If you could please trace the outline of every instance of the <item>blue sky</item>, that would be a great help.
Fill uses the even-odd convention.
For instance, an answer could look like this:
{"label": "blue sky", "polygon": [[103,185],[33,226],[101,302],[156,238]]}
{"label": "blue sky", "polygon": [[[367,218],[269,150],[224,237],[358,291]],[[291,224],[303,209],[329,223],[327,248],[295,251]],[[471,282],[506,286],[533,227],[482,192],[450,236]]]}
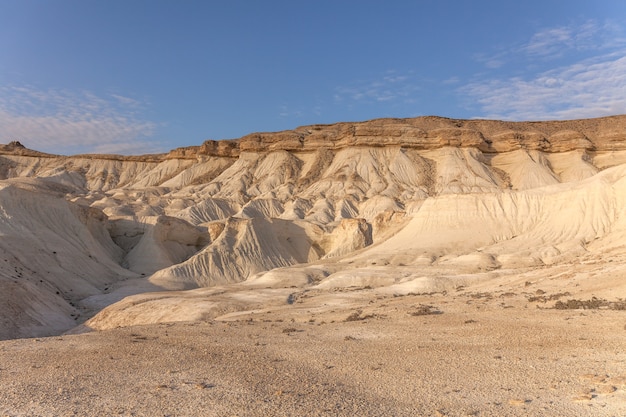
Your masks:
{"label": "blue sky", "polygon": [[367,120],[372,118],[435,115],[457,118],[494,118],[512,120],[571,119],[626,113],[626,0],[544,0],[540,1],[458,0],[371,1],[367,0],[246,0],[213,1],[169,0],[0,0],[0,144],[17,139],[30,148],[53,153],[70,154],[89,152],[136,154],[162,152],[181,146],[197,145],[208,139],[236,138],[255,131],[280,131],[308,124]]}

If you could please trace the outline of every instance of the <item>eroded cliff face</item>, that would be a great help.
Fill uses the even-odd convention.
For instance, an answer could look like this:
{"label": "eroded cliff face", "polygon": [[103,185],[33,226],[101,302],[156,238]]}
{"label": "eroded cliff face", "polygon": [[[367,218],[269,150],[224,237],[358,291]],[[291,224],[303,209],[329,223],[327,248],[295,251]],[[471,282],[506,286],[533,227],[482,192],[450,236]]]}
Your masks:
{"label": "eroded cliff face", "polygon": [[462,120],[437,117],[421,117],[409,119],[380,119],[363,122],[305,126],[289,131],[266,133],[253,133],[237,140],[223,141],[207,141],[199,147],[182,148],[171,152],[167,157],[190,157],[195,155],[236,156],[241,152],[265,152],[279,150],[295,152],[317,150],[321,148],[336,149],[357,146],[399,146],[412,149],[429,150],[447,146],[476,148],[487,153],[509,152],[520,149],[550,152],[564,152],[576,150],[607,151],[626,149],[626,116],[615,116],[595,119],[564,121],[526,122],[507,122],[491,120]]}
{"label": "eroded cliff face", "polygon": [[[0,202],[0,234],[9,237],[0,242],[7,259],[0,269],[0,292],[20,294],[21,300],[12,299],[18,315],[0,311],[0,317],[12,330],[0,338],[33,333],[24,329],[61,329],[128,294],[145,289],[145,285],[131,290],[116,281],[136,278],[152,289],[184,289],[260,279],[270,269],[275,277],[301,276],[302,282],[317,282],[333,274],[332,282],[358,282],[360,274],[339,271],[366,265],[374,259],[378,265],[419,265],[419,275],[433,264],[491,269],[506,265],[544,266],[573,248],[584,252],[587,244],[610,235],[620,245],[621,209],[626,203],[622,175],[626,160],[626,115],[586,120],[542,122],[510,122],[423,117],[412,119],[382,119],[365,122],[306,126],[285,132],[251,134],[235,140],[207,141],[199,146],[176,149],[166,154],[138,156],[100,155],[57,156],[29,150],[16,142],[0,146],[0,191],[12,198],[11,204]],[[17,255],[31,247],[45,254],[27,275],[17,273],[30,261]],[[48,230],[55,247],[43,241],[34,246],[18,238],[28,229],[35,240],[43,233],[33,229]],[[281,273],[279,269],[314,262],[331,262],[333,267]],[[560,217],[570,206],[586,208],[568,214],[583,212],[574,230]],[[70,292],[76,282],[88,282],[88,292]],[[502,248],[503,254],[484,253],[490,244]],[[63,208],[62,215],[49,217],[50,206]],[[360,253],[368,254],[349,262],[341,265],[342,259]],[[36,289],[36,299],[26,297]],[[54,313],[56,322],[45,322]]]}
{"label": "eroded cliff face", "polygon": [[[380,119],[362,122],[304,126],[288,131],[265,133],[255,133],[233,140],[205,141],[202,145],[175,149],[166,154],[132,156],[110,155],[89,155],[61,156],[46,154],[28,149],[18,142],[0,145],[0,179],[19,177],[43,177],[90,191],[105,191],[116,188],[134,188],[160,186],[175,188],[209,183],[239,159],[249,160],[252,153],[259,159],[270,153],[284,151],[302,161],[309,160],[315,154],[315,169],[305,169],[307,177],[297,178],[298,184],[311,183],[341,150],[371,148],[400,149],[407,155],[428,156],[445,148],[466,149],[481,164],[500,177],[499,184],[518,185],[510,184],[510,161],[525,155],[546,167],[557,181],[569,179],[570,175],[559,171],[556,154],[574,154],[586,163],[600,169],[621,163],[626,146],[626,115],[592,119],[563,121],[525,122],[509,122],[489,120],[462,120],[437,117],[421,117],[409,119]],[[289,172],[293,177],[301,167]]]}

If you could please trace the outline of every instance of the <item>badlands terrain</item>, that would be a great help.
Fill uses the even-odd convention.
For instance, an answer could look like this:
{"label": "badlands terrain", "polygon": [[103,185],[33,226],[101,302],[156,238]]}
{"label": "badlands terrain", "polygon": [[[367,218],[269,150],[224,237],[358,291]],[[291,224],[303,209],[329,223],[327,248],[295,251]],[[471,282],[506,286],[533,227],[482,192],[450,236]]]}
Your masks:
{"label": "badlands terrain", "polygon": [[0,146],[0,415],[291,416],[301,415],[426,416],[626,416],[626,115],[575,121],[509,122],[426,117],[306,126],[291,131],[252,134],[235,140],[212,141],[154,156],[94,155],[58,156],[27,149],[19,141]]}

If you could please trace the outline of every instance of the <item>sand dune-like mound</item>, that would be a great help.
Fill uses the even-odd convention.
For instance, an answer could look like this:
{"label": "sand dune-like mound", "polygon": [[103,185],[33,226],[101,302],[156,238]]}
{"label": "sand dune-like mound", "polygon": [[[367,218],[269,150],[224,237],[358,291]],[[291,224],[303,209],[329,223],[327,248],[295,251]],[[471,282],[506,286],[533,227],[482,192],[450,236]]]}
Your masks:
{"label": "sand dune-like mound", "polygon": [[[132,271],[146,275],[187,260],[210,241],[210,237],[208,233],[182,220],[166,216],[158,216],[154,217],[142,218],[140,222],[126,219],[119,219],[113,222],[115,241],[127,250],[122,265]],[[129,239],[134,241],[129,245]]]}
{"label": "sand dune-like mound", "polygon": [[384,242],[358,255],[363,258],[388,254],[419,257],[423,253],[461,253],[478,250],[493,250],[495,254],[517,251],[537,251],[530,256],[538,256],[544,247],[586,245],[597,240],[608,239],[612,233],[622,234],[623,214],[626,210],[625,166],[612,168],[576,184],[560,184],[527,190],[480,194],[449,195],[428,199],[411,218],[409,224],[395,235]]}
{"label": "sand dune-like mound", "polygon": [[0,281],[2,304],[0,319],[3,324],[0,329],[0,338],[24,337],[56,334],[74,326],[81,316],[92,314],[81,307],[80,300],[99,293],[115,282],[136,275],[119,266],[123,252],[112,240],[109,234],[107,217],[95,208],[82,207],[67,201],[58,186],[51,188],[46,182],[35,181],[13,181],[0,183]]}
{"label": "sand dune-like mound", "polygon": [[150,277],[150,282],[168,288],[191,288],[242,281],[258,272],[265,271],[280,267],[317,260],[324,253],[316,242],[323,233],[318,226],[276,219],[254,218],[250,219],[240,218],[230,218],[225,224],[220,234],[205,248],[186,261],[159,271]]}

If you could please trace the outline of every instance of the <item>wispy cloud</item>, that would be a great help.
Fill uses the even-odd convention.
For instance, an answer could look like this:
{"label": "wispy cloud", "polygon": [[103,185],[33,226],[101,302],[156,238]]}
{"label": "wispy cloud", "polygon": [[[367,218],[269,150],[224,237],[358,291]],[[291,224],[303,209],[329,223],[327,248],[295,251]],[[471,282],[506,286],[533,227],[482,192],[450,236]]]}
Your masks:
{"label": "wispy cloud", "polygon": [[110,96],[122,104],[133,108],[140,108],[141,106],[141,102],[135,99],[128,97],[123,96],[116,94],[110,94]]}
{"label": "wispy cloud", "polygon": [[462,80],[458,77],[456,76],[452,76],[454,77],[451,77],[442,81],[443,84],[446,85],[452,85],[457,84]]}
{"label": "wispy cloud", "polygon": [[366,103],[389,102],[402,102],[406,103],[411,102],[415,92],[419,89],[414,80],[412,74],[400,74],[394,71],[390,71],[377,79],[366,81],[355,82],[351,85],[336,88],[334,98],[336,102],[357,102]]}
{"label": "wispy cloud", "polygon": [[0,91],[0,142],[19,140],[27,147],[47,152],[65,154],[96,152],[119,153],[147,153],[160,151],[159,145],[150,140],[158,126],[154,122],[142,119],[140,115],[142,110],[140,101],[120,95],[98,96],[91,92],[85,91],[79,93],[65,90],[51,89],[44,90],[29,86],[1,86]]}
{"label": "wispy cloud", "polygon": [[303,111],[297,109],[293,109],[288,106],[284,105],[281,105],[279,111],[279,117],[284,118],[298,118],[303,116]]}
{"label": "wispy cloud", "polygon": [[[515,120],[562,119],[595,117],[626,113],[626,41],[623,30],[620,26],[607,22],[602,23],[594,20],[589,20],[581,23],[542,29],[534,33],[526,42],[490,56],[484,54],[480,59],[488,69],[475,81],[460,88],[460,93],[472,103],[470,107],[479,108],[476,117],[482,117]],[[508,64],[515,64],[515,69],[507,74]]]}
{"label": "wispy cloud", "polygon": [[537,56],[550,57],[561,56],[569,50],[585,51],[590,50],[596,50],[600,51],[623,46],[625,41],[621,35],[621,29],[617,26],[609,22],[601,23],[595,20],[589,20],[583,23],[544,29],[535,33],[528,43],[524,44],[519,50],[532,56]]}
{"label": "wispy cloud", "polygon": [[483,111],[480,117],[517,120],[562,119],[595,117],[626,113],[626,50],[618,54],[613,54],[596,57],[540,73],[528,78],[517,77],[476,82],[462,88],[461,92],[477,102]]}
{"label": "wispy cloud", "polygon": [[[529,42],[521,47],[519,51],[535,56],[553,56],[553,54],[560,54],[564,52],[562,50],[576,47],[576,39],[577,37],[574,31],[571,27],[558,27],[540,31],[540,32],[535,33]],[[580,33],[581,36],[586,34],[584,33]],[[589,35],[592,33],[588,33],[585,35]]]}
{"label": "wispy cloud", "polygon": [[587,20],[587,21],[540,29],[530,36],[528,40],[516,45],[509,45],[498,52],[477,54],[474,59],[484,64],[487,69],[499,69],[508,64],[519,65],[520,60],[528,62],[535,60],[550,61],[574,53],[605,53],[626,47],[626,39],[622,25],[607,21]]}

